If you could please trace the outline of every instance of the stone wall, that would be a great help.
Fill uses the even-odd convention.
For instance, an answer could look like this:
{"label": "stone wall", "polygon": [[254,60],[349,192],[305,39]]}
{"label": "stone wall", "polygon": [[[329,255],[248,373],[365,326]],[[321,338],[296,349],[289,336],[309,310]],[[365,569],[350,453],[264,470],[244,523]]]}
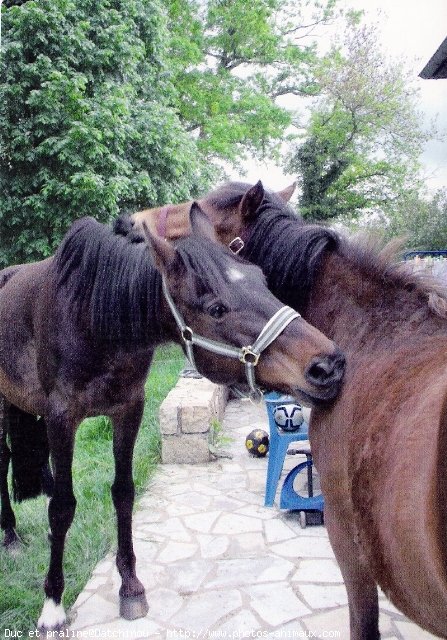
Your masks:
{"label": "stone wall", "polygon": [[202,463],[208,461],[212,458],[209,447],[212,424],[214,420],[222,421],[228,394],[226,387],[214,384],[205,378],[179,378],[177,385],[171,390],[161,405],[159,412],[159,420],[162,439],[162,463]]}

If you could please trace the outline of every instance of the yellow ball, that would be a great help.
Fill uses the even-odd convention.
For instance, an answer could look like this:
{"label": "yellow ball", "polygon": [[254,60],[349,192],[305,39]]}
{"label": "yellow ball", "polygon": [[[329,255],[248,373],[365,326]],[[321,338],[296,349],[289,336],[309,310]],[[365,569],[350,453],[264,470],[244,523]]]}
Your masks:
{"label": "yellow ball", "polygon": [[252,455],[256,457],[265,457],[268,451],[269,445],[269,437],[267,432],[263,430],[259,429],[255,429],[248,434],[245,441],[245,445],[248,452]]}

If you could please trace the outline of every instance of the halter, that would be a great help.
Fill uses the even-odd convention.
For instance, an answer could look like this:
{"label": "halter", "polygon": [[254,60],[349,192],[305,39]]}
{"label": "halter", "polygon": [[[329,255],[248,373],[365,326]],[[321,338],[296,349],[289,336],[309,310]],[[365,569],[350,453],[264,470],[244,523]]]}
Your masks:
{"label": "halter", "polygon": [[240,235],[235,237],[228,243],[228,247],[233,254],[238,255],[246,247],[247,243],[250,239],[252,231],[251,226],[241,231]]}
{"label": "halter", "polygon": [[230,249],[232,253],[236,255],[240,253],[241,250],[245,247],[245,243],[241,237],[237,236],[228,244],[228,248]]}
{"label": "halter", "polygon": [[191,328],[187,326],[181,314],[177,308],[169,292],[165,279],[162,277],[162,286],[163,292],[180,331],[188,357],[192,365],[196,368],[193,351],[193,344],[217,354],[237,359],[245,365],[246,377],[253,397],[262,398],[262,392],[256,384],[254,367],[258,364],[260,355],[284,330],[293,320],[302,316],[289,306],[282,306],[267,322],[253,344],[240,348],[220,342],[195,334]]}

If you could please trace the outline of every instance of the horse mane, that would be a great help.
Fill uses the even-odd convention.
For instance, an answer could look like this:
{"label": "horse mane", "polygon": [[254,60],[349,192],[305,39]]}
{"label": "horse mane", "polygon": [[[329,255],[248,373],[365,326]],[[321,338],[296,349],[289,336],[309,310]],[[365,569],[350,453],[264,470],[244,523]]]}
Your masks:
{"label": "horse mane", "polygon": [[109,227],[99,223],[92,218],[82,218],[72,225],[55,254],[54,267],[56,274],[56,286],[64,289],[64,299],[70,308],[70,313],[79,321],[87,324],[88,328],[98,339],[108,342],[117,341],[123,345],[137,343],[148,344],[161,334],[161,328],[158,315],[161,293],[161,277],[153,264],[146,244],[131,244],[124,237],[115,235]]}
{"label": "horse mane", "polygon": [[[268,285],[282,301],[301,309],[307,306],[311,287],[322,256],[327,251],[335,251],[348,260],[367,277],[382,284],[415,292],[426,301],[430,310],[436,315],[447,319],[447,291],[443,285],[430,275],[422,272],[415,272],[408,264],[401,261],[403,239],[392,240],[384,246],[379,236],[365,232],[352,240],[324,225],[308,224],[299,216],[278,195],[266,191],[256,219],[247,229],[247,239],[244,256],[247,260],[255,262],[262,267],[267,277]],[[235,208],[251,185],[240,182],[230,182],[213,191],[207,198],[207,202],[220,210]]]}
{"label": "horse mane", "polygon": [[[80,321],[87,319],[89,329],[97,338],[107,342],[118,341],[123,345],[141,344],[146,346],[161,336],[163,329],[160,316],[161,288],[161,275],[154,265],[146,243],[133,244],[125,237],[116,234],[108,226],[98,223],[92,218],[83,218],[72,225],[55,254],[54,266],[57,286],[64,288],[64,299],[70,307],[70,312]],[[192,235],[181,239],[175,243],[179,268],[195,274],[196,296],[209,292],[220,293],[225,290],[231,296],[231,289],[225,275],[229,257],[236,262],[241,260],[219,245],[205,238]]]}
{"label": "horse mane", "polygon": [[417,271],[412,268],[411,263],[402,261],[405,238],[395,238],[384,245],[381,237],[371,233],[358,234],[355,244],[352,240],[345,243],[350,245],[348,250],[356,256],[356,261],[361,263],[363,268],[378,279],[392,286],[412,291],[425,300],[430,310],[436,315],[447,320],[447,290],[441,281],[432,276],[429,272],[422,270]]}
{"label": "horse mane", "polygon": [[281,301],[297,309],[304,309],[307,305],[313,282],[324,252],[333,250],[341,244],[338,234],[329,228],[316,225],[302,225],[297,217],[284,216],[282,212],[274,213],[270,210],[269,215],[259,217],[257,224],[253,225],[244,252],[244,257],[250,261],[256,261],[262,268],[267,278],[269,287]]}
{"label": "horse mane", "polygon": [[[266,191],[255,220],[249,226],[246,232],[247,239],[243,254],[244,258],[261,266],[267,278],[268,286],[280,300],[297,309],[302,309],[307,303],[316,270],[324,251],[338,246],[339,240],[338,234],[329,228],[317,225],[307,225],[278,195]],[[236,207],[245,193],[251,186],[240,182],[230,182],[210,193],[206,200],[211,206],[223,211]]]}

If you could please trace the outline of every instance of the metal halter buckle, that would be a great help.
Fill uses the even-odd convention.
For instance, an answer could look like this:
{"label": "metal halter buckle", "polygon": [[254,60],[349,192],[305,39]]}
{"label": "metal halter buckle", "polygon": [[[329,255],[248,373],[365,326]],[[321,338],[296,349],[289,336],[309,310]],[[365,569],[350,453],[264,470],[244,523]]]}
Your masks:
{"label": "metal halter buckle", "polygon": [[236,237],[230,242],[228,246],[232,253],[237,254],[244,248],[245,244],[243,240],[239,236],[237,237]]}
{"label": "metal halter buckle", "polygon": [[192,342],[193,338],[193,331],[190,327],[186,326],[182,331],[182,337],[184,341],[188,342]]}
{"label": "metal halter buckle", "polygon": [[241,347],[241,354],[239,358],[242,363],[247,364],[251,364],[255,367],[257,365],[259,360],[260,354],[253,351],[251,346],[246,347]]}

